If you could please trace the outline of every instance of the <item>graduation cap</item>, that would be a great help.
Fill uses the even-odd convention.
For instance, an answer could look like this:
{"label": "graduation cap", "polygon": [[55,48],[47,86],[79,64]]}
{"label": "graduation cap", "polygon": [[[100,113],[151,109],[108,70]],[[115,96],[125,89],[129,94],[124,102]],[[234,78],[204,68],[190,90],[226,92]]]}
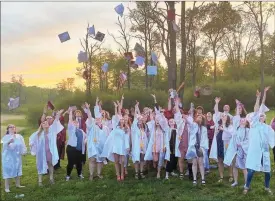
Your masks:
{"label": "graduation cap", "polygon": [[151,54],[151,58],[155,65],[157,65],[158,61],[158,59],[156,53],[152,52]]}
{"label": "graduation cap", "polygon": [[51,101],[48,101],[47,105],[49,109],[54,110],[55,108]]}
{"label": "graduation cap", "polygon": [[94,39],[99,41],[102,42],[105,36],[105,34],[98,31],[96,34]]}
{"label": "graduation cap", "polygon": [[91,35],[95,36],[95,29],[94,24],[93,26],[88,28],[88,34]]}
{"label": "graduation cap", "polygon": [[125,54],[124,52],[125,59],[128,60],[132,60],[133,59],[133,55],[132,52],[126,52]]}
{"label": "graduation cap", "polygon": [[78,63],[87,62],[88,61],[88,57],[87,52],[80,51],[78,55]]}
{"label": "graduation cap", "polygon": [[104,73],[106,73],[108,70],[109,64],[108,63],[104,63],[102,67],[101,68]]}
{"label": "graduation cap", "polygon": [[200,88],[200,93],[205,96],[211,95],[212,94],[212,90],[211,86],[207,85],[205,85]]}
{"label": "graduation cap", "polygon": [[9,101],[8,106],[10,111],[11,110],[18,108],[20,104],[20,98],[18,97],[14,98],[10,98]]}
{"label": "graduation cap", "polygon": [[140,44],[136,43],[134,49],[137,53],[137,54],[141,55],[145,54],[145,50],[144,49]]}
{"label": "graduation cap", "polygon": [[147,75],[157,75],[157,66],[147,66]]}
{"label": "graduation cap", "polygon": [[173,10],[168,10],[167,13],[167,19],[171,21],[174,21],[175,19],[175,9],[171,9]]}
{"label": "graduation cap", "polygon": [[70,37],[68,32],[65,32],[58,35],[58,36],[60,40],[61,43],[65,42],[71,39],[70,38]]}
{"label": "graduation cap", "polygon": [[135,69],[139,68],[138,67],[138,66],[133,59],[131,62],[130,60],[130,67],[134,68]]}
{"label": "graduation cap", "polygon": [[173,28],[175,32],[178,32],[180,29],[178,25],[177,25],[175,21],[172,21]]}
{"label": "graduation cap", "polygon": [[137,56],[135,62],[135,64],[139,65],[137,66],[142,66],[144,64],[145,58],[140,56]]}
{"label": "graduation cap", "polygon": [[122,3],[120,4],[114,8],[117,14],[118,14],[122,17],[123,16],[124,8],[123,4]]}

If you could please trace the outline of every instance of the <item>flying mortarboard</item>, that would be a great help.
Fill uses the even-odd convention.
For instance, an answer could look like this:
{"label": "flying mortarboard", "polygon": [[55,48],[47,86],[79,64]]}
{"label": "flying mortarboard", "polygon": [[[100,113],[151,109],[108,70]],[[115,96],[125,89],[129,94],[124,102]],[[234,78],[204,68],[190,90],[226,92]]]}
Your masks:
{"label": "flying mortarboard", "polygon": [[168,10],[167,13],[167,19],[171,21],[174,21],[175,19],[175,9],[171,9],[173,10]]}
{"label": "flying mortarboard", "polygon": [[94,25],[88,28],[88,34],[91,35],[95,36],[95,30]]}
{"label": "flying mortarboard", "polygon": [[124,7],[122,3],[120,4],[114,8],[117,14],[119,14],[122,18],[124,11]]}
{"label": "flying mortarboard", "polygon": [[10,110],[18,108],[20,104],[20,100],[19,102],[20,98],[18,96],[17,98],[13,99],[15,98],[10,98],[8,105],[9,109]]}
{"label": "flying mortarboard", "polygon": [[145,50],[144,49],[140,44],[136,43],[134,49],[137,53],[137,54],[141,55],[145,54]]}
{"label": "flying mortarboard", "polygon": [[80,51],[78,55],[78,63],[80,63],[87,62],[88,61],[88,57],[87,52]]}
{"label": "flying mortarboard", "polygon": [[157,66],[147,66],[147,75],[157,75]]}
{"label": "flying mortarboard", "polygon": [[145,58],[140,56],[137,56],[135,61],[135,65],[136,64],[139,66],[143,66]]}
{"label": "flying mortarboard", "polygon": [[51,101],[48,101],[47,105],[49,109],[54,110],[55,108]]}
{"label": "flying mortarboard", "polygon": [[173,28],[175,32],[178,32],[180,29],[178,25],[177,25],[175,21],[172,21]]}
{"label": "flying mortarboard", "polygon": [[108,67],[109,67],[108,63],[104,63],[102,67],[101,68],[104,73],[106,73],[108,71]]}
{"label": "flying mortarboard", "polygon": [[60,40],[61,43],[65,42],[71,39],[70,38],[70,37],[68,32],[65,32],[58,35],[58,36]]}
{"label": "flying mortarboard", "polygon": [[126,52],[125,54],[124,52],[125,59],[128,60],[132,60],[133,59],[133,55],[132,52]]}
{"label": "flying mortarboard", "polygon": [[96,34],[94,39],[99,41],[102,42],[105,36],[105,34],[98,31]]}
{"label": "flying mortarboard", "polygon": [[158,63],[158,59],[156,53],[152,52],[151,54],[151,58],[155,65],[159,64]]}

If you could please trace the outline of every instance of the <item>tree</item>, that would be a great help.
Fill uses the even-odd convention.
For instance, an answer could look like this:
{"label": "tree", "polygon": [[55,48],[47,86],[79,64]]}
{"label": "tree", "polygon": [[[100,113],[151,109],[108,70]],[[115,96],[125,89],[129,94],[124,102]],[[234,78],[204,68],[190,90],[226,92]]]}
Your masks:
{"label": "tree", "polygon": [[265,40],[264,35],[266,31],[267,25],[267,21],[272,14],[274,14],[275,10],[275,6],[268,2],[264,3],[260,1],[258,2],[245,2],[246,7],[247,5],[248,11],[244,10],[242,11],[246,13],[253,19],[254,23],[254,27],[257,31],[259,37],[260,43],[260,67],[261,77],[260,82],[262,95],[263,95],[264,85],[264,57],[265,59],[264,50],[264,42]]}
{"label": "tree", "polygon": [[77,67],[77,71],[76,75],[80,76],[81,77],[85,80],[86,90],[86,95],[89,96],[91,95],[92,83],[93,63],[92,56],[97,53],[100,49],[100,48],[104,41],[102,42],[93,42],[95,43],[90,42],[91,37],[88,32],[89,24],[88,22],[87,31],[85,36],[86,37],[81,40],[80,38],[80,43],[84,51],[87,52],[88,56],[88,61],[82,64],[82,67]]}
{"label": "tree", "polygon": [[136,2],[136,4],[137,8],[135,9],[129,10],[130,14],[129,13],[129,18],[131,22],[132,26],[131,27],[131,32],[135,33],[134,37],[138,39],[142,46],[144,44],[145,55],[143,55],[145,58],[145,79],[146,87],[147,89],[149,85],[147,71],[147,67],[149,63],[148,59],[148,55],[151,51],[156,50],[160,42],[160,35],[154,22],[151,17],[152,12],[155,10],[156,6],[151,3],[153,2]]}
{"label": "tree", "polygon": [[[119,51],[121,56],[124,57],[124,53],[129,52],[130,50],[130,42],[132,38],[132,37],[127,29],[126,22],[126,17],[124,14],[123,21],[123,25],[120,19],[120,17],[118,17],[118,21],[116,24],[119,28],[118,33],[119,31],[120,35],[119,37],[116,37],[108,32],[109,34],[119,46]],[[128,90],[130,90],[131,86],[130,87],[131,73],[130,64],[130,60],[128,60],[127,63],[127,72]]]}
{"label": "tree", "polygon": [[218,4],[214,3],[212,3],[205,5],[203,9],[205,10],[205,17],[204,17],[206,22],[202,29],[202,31],[206,37],[207,42],[211,47],[213,53],[214,65],[214,83],[216,83],[217,79],[217,59],[218,53],[222,45],[221,41],[228,32],[234,28],[236,24],[240,21],[241,18],[236,10],[232,9],[230,2],[219,2]]}

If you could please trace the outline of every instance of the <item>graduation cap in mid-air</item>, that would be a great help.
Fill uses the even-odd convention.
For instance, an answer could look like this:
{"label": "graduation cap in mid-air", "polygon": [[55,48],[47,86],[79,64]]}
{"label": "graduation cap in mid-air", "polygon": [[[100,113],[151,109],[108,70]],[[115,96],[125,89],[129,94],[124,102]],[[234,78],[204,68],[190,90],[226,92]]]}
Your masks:
{"label": "graduation cap in mid-air", "polygon": [[94,39],[99,41],[102,42],[105,36],[105,34],[101,32],[98,31],[96,34]]}
{"label": "graduation cap in mid-air", "polygon": [[106,73],[108,70],[109,64],[108,63],[104,63],[102,67],[101,68],[104,73]]}
{"label": "graduation cap in mid-air", "polygon": [[78,63],[80,63],[87,62],[88,61],[88,57],[87,52],[80,51],[78,55]]}
{"label": "graduation cap in mid-air", "polygon": [[125,54],[124,52],[125,59],[128,60],[128,61],[133,59],[133,55],[132,52],[126,52]]}
{"label": "graduation cap in mid-air", "polygon": [[145,59],[144,57],[138,56],[137,56],[135,61],[135,65],[136,64],[139,66],[143,66]]}
{"label": "graduation cap in mid-air", "polygon": [[58,36],[60,40],[61,43],[65,42],[69,40],[70,40],[70,36],[68,32],[65,32],[58,35]]}
{"label": "graduation cap in mid-air", "polygon": [[159,64],[158,63],[158,58],[155,52],[151,52],[151,58],[155,65]]}
{"label": "graduation cap in mid-air", "polygon": [[117,14],[119,14],[122,18],[124,11],[124,7],[122,3],[120,4],[114,8]]}
{"label": "graduation cap in mid-air", "polygon": [[49,109],[54,110],[55,108],[51,101],[48,101],[47,105]]}
{"label": "graduation cap in mid-air", "polygon": [[147,66],[147,75],[157,75],[157,66]]}
{"label": "graduation cap in mid-air", "polygon": [[94,25],[88,28],[88,34],[91,35],[95,36],[95,29]]}
{"label": "graduation cap in mid-air", "polygon": [[20,104],[20,98],[18,97],[14,98],[10,98],[9,101],[8,106],[10,111],[11,110],[18,108]]}

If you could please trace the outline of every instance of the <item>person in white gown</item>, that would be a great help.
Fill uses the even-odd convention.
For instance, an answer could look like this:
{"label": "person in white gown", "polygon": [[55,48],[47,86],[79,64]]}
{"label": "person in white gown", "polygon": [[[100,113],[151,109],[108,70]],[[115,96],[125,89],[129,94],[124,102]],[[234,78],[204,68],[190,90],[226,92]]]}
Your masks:
{"label": "person in white gown", "polygon": [[88,132],[87,135],[87,147],[89,163],[90,178],[88,178],[92,181],[94,177],[94,172],[97,167],[97,177],[101,179],[103,178],[102,173],[103,161],[106,159],[103,157],[101,157],[104,145],[110,132],[109,128],[105,125],[103,124],[102,119],[102,115],[99,108],[99,104],[98,103],[99,99],[97,98],[95,107],[94,108],[95,119],[93,118],[92,117],[89,104],[85,103],[85,108],[86,106],[88,118],[86,122]]}
{"label": "person in white gown", "polygon": [[[215,125],[215,132],[213,140],[211,147],[210,154],[209,158],[213,159],[218,162],[218,166],[220,178],[217,182],[222,183],[223,182],[224,172],[224,157],[226,154],[227,149],[231,139],[234,130],[232,125],[231,124],[230,116],[226,113],[222,113],[218,111],[218,103],[219,103],[221,99],[217,97],[216,96],[215,101],[216,103],[214,108],[215,114],[214,113],[213,118]],[[231,165],[229,168],[229,182],[233,182],[233,171]]]}
{"label": "person in white gown", "polygon": [[240,101],[236,100],[237,107],[236,114],[233,118],[233,125],[234,129],[233,136],[229,144],[224,160],[224,164],[228,166],[232,165],[233,169],[233,171],[234,183],[230,186],[234,187],[238,185],[238,169],[242,169],[244,176],[244,182],[246,183],[247,174],[247,170],[245,167],[246,158],[248,149],[249,139],[249,124],[245,117],[247,116],[241,112],[243,111],[243,107]]}
{"label": "person in white gown", "polygon": [[156,112],[155,118],[154,118],[152,110],[150,110],[150,121],[147,123],[150,134],[150,138],[147,150],[146,151],[145,158],[144,156],[145,161],[149,161],[153,160],[153,164],[156,169],[157,166],[157,179],[161,178],[160,177],[161,169],[164,164],[165,160],[168,161],[170,160],[169,142],[168,135],[166,128],[168,127],[168,123],[166,118],[165,118],[163,114],[159,113],[161,112],[155,108],[155,112]]}
{"label": "person in white gown", "polygon": [[192,116],[189,116],[183,115],[189,126],[190,134],[189,144],[186,156],[186,159],[191,160],[192,160],[193,183],[195,186],[197,183],[197,172],[198,168],[199,168],[201,176],[202,182],[201,180],[202,185],[205,185],[204,161],[204,154],[208,149],[208,140],[207,129],[205,126],[205,120],[203,116],[201,115],[197,115],[195,121],[193,120]]}
{"label": "person in white gown", "polygon": [[145,164],[144,157],[147,149],[148,143],[148,132],[146,132],[145,125],[142,120],[143,117],[140,114],[139,105],[138,101],[135,106],[135,114],[133,123],[131,127],[131,131],[132,135],[131,137],[132,143],[132,152],[131,150],[132,156],[132,160],[134,164],[135,168],[135,178],[137,179],[141,178],[145,178],[143,171],[143,169]]}
{"label": "person in white gown", "polygon": [[54,184],[54,180],[53,176],[54,170],[53,166],[57,164],[59,159],[58,151],[56,142],[57,136],[63,129],[64,128],[61,124],[59,120],[61,114],[62,114],[63,110],[59,110],[61,111],[58,111],[54,121],[52,125],[50,127],[48,122],[46,121],[42,122],[38,130],[30,136],[29,140],[29,144],[31,149],[31,154],[36,156],[36,163],[38,174],[38,182],[39,186],[43,186],[42,183],[42,176],[43,174],[47,174],[47,170],[49,170],[50,182],[52,184]]}
{"label": "person in white gown", "polygon": [[2,168],[3,178],[5,181],[5,192],[10,192],[9,185],[9,180],[13,178],[15,178],[17,188],[25,187],[20,185],[20,178],[22,175],[22,155],[26,154],[27,150],[26,146],[25,145],[24,139],[21,134],[16,134],[16,128],[14,125],[10,124],[7,128],[7,133],[3,137],[1,141],[3,145],[2,150]]}
{"label": "person in white gown", "polygon": [[119,116],[118,111],[121,111],[119,104],[115,103],[115,114],[112,119],[113,130],[110,133],[104,145],[103,151],[102,152],[101,157],[105,157],[109,160],[113,162],[115,162],[115,167],[117,179],[117,181],[123,181],[124,179],[124,165],[125,157],[127,153],[130,149],[129,144],[129,138],[127,134],[126,135],[125,123],[124,119],[120,114]]}
{"label": "person in white gown", "polygon": [[268,91],[269,87],[265,87],[264,92],[263,99],[260,108],[259,105],[261,94],[260,92],[257,92],[257,98],[253,113],[248,114],[248,118],[250,122],[249,144],[246,163],[246,167],[248,171],[247,179],[246,184],[244,188],[244,194],[248,193],[253,176],[255,172],[264,172],[265,176],[265,189],[270,195],[274,195],[273,194],[270,188],[271,169],[270,152],[269,147],[272,148],[275,146],[275,134],[271,126],[265,123],[266,117],[265,112],[270,110],[264,105],[266,96],[266,92]]}

